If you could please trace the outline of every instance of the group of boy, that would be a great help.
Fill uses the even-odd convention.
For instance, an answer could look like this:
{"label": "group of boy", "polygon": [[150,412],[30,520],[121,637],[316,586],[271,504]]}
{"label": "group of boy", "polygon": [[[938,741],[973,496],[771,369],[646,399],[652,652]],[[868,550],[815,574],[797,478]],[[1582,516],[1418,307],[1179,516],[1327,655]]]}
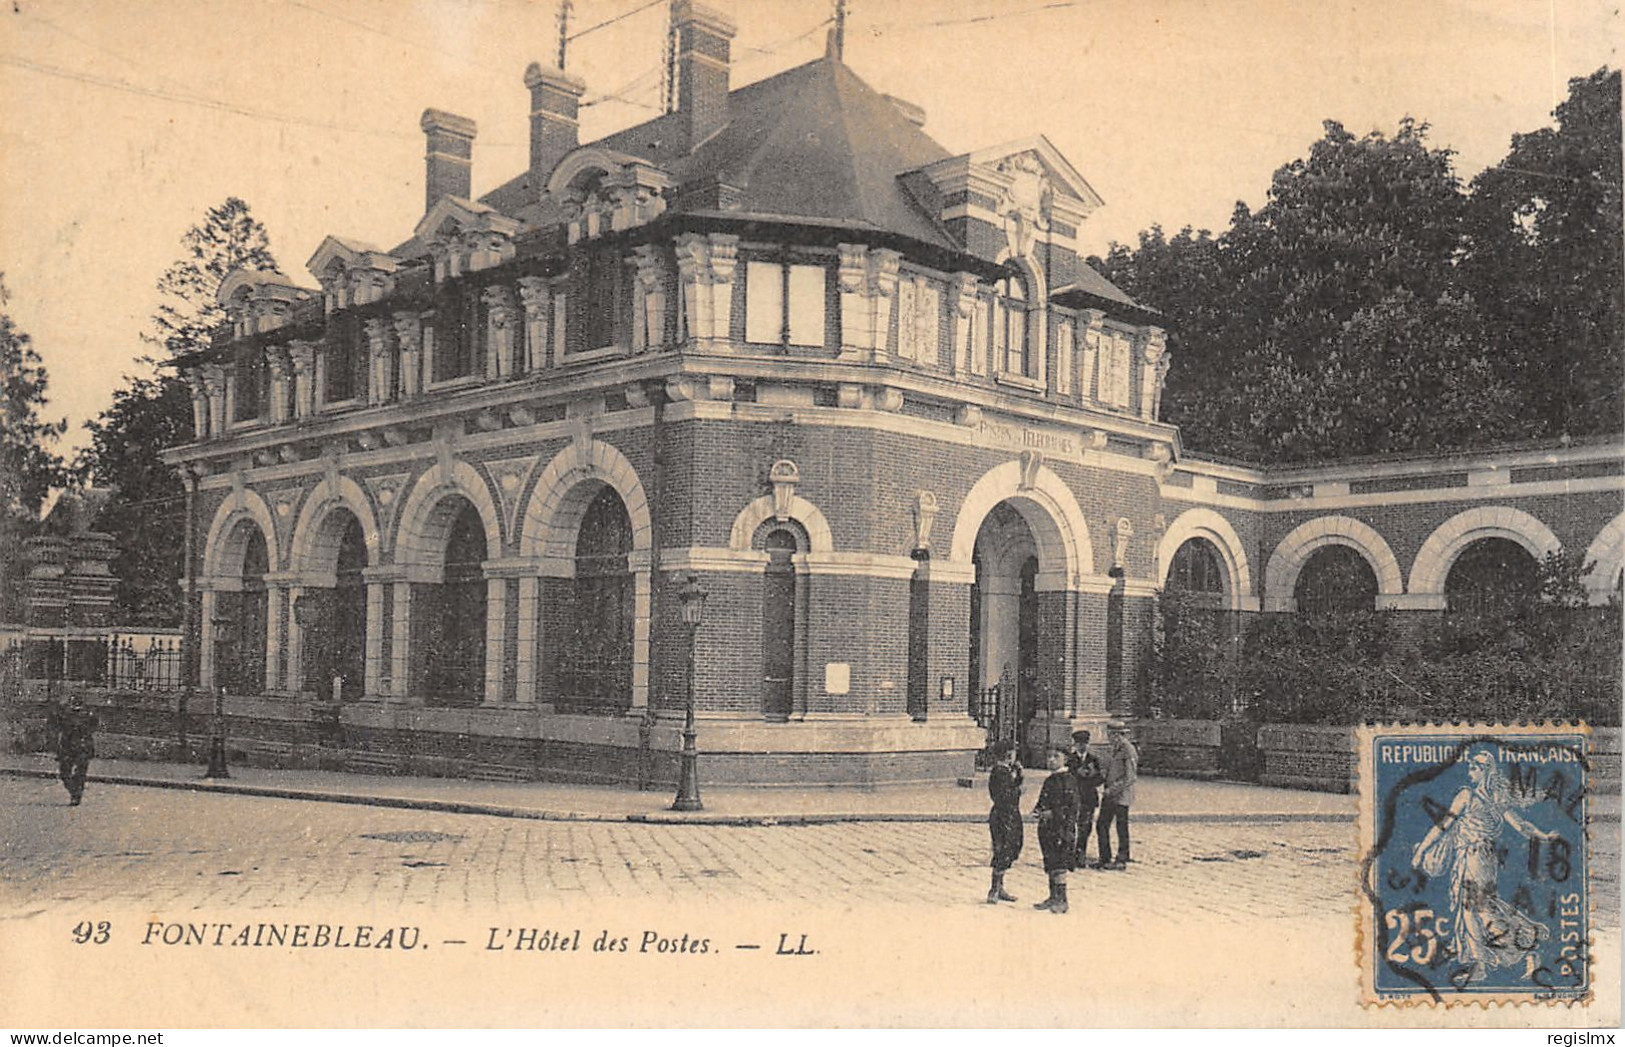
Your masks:
{"label": "group of boy", "polygon": [[[1126,724],[1115,720],[1108,725],[1110,744],[1103,757],[1091,752],[1089,730],[1074,731],[1071,746],[1053,749],[1048,753],[1049,774],[1034,809],[1050,895],[1033,907],[1060,915],[1068,911],[1066,873],[1080,869],[1123,871],[1130,861],[1129,811],[1133,803],[1139,759]],[[1022,773],[1016,761],[1013,741],[996,745],[988,787],[994,805],[988,818],[993,847],[992,878],[987,903],[1017,900],[1004,890],[1004,876],[1021,851],[1023,826],[1019,808]],[[1087,862],[1090,830],[1096,833],[1097,861]],[[1115,856],[1111,847],[1110,832],[1115,825],[1117,845]]]}

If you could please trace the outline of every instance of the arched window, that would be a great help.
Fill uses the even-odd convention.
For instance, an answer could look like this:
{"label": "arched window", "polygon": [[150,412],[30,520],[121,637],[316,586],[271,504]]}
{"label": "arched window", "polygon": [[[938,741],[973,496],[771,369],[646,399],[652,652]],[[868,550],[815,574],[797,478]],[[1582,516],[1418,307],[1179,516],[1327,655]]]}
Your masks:
{"label": "arched window", "polygon": [[487,587],[482,564],[488,556],[484,523],[473,505],[462,498],[449,531],[445,549],[443,579],[440,585],[428,587],[430,604],[422,618],[429,635],[423,636],[423,674],[432,704],[455,706],[477,705],[483,692],[486,642]]}
{"label": "arched window", "polygon": [[324,529],[337,533],[334,589],[311,589],[300,597],[305,641],[305,688],[323,699],[332,698],[335,677],[341,678],[339,698],[360,698],[363,689],[367,606],[363,570],[368,566],[364,532],[354,514],[340,509],[329,518]]}
{"label": "arched window", "polygon": [[267,546],[263,535],[257,526],[246,522],[239,525],[245,532],[244,555],[240,591],[229,594],[225,648],[216,651],[217,679],[233,694],[259,694],[263,691],[267,632],[267,594],[264,576],[269,569]]}
{"label": "arched window", "polygon": [[1211,609],[1223,609],[1226,592],[1225,573],[1219,553],[1210,540],[1198,537],[1189,539],[1178,548],[1170,565],[1165,585],[1167,589],[1187,594],[1195,605]]}
{"label": "arched window", "polygon": [[763,715],[770,720],[787,720],[794,709],[797,585],[793,558],[798,549],[796,535],[779,527],[766,535],[762,546],[770,557],[763,576],[762,600],[763,616],[762,639]]}
{"label": "arched window", "polygon": [[1538,562],[1524,547],[1510,538],[1491,537],[1470,543],[1457,557],[1446,576],[1445,589],[1449,613],[1504,615],[1515,611],[1521,604],[1538,596],[1540,585]]}
{"label": "arched window", "polygon": [[1373,610],[1378,589],[1378,580],[1368,561],[1354,548],[1341,544],[1329,544],[1316,549],[1301,568],[1294,589],[1294,598],[1298,612],[1302,614],[1321,614]]}
{"label": "arched window", "polygon": [[1002,343],[1005,351],[1004,370],[1009,373],[1029,377],[1037,377],[1032,343],[1028,335],[1028,319],[1029,301],[1025,278],[1018,273],[1011,272],[996,284],[997,304],[993,314],[993,322],[1000,327],[994,334],[994,343]]}
{"label": "arched window", "polygon": [[617,712],[630,708],[632,652],[634,625],[634,588],[628,558],[632,545],[631,521],[617,492],[604,484],[592,500],[583,516],[576,543],[575,558],[573,633],[563,659],[565,674],[563,704],[588,712]]}

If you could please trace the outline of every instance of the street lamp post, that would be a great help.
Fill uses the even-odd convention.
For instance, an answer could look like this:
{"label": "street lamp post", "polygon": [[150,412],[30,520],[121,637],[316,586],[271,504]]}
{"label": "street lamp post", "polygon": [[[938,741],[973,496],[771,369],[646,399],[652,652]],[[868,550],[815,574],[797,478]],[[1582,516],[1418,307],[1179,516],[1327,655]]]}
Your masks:
{"label": "street lamp post", "polygon": [[[230,778],[226,754],[224,699],[227,685],[216,680],[214,708],[211,726],[209,756],[205,778]],[[217,678],[225,678],[230,675],[221,671],[226,663],[225,653],[231,643],[233,621],[226,615],[217,615],[212,623]]]}
{"label": "street lamp post", "polygon": [[671,809],[677,811],[696,811],[704,809],[698,789],[695,708],[695,644],[698,628],[701,622],[707,593],[700,585],[697,575],[689,575],[686,583],[679,593],[682,620],[688,631],[686,682],[686,706],[678,790]]}

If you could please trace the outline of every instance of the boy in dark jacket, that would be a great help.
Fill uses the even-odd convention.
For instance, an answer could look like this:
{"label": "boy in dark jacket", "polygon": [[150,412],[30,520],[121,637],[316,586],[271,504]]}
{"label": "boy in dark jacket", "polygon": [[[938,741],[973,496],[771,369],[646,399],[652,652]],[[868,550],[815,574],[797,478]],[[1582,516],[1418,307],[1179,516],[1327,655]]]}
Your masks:
{"label": "boy in dark jacket", "polygon": [[1018,858],[1023,846],[1024,827],[1020,806],[1022,771],[1015,761],[1015,745],[1013,741],[995,743],[993,750],[995,762],[989,774],[988,788],[993,805],[988,818],[992,847],[992,881],[986,900],[990,905],[1001,901],[1012,902],[1017,899],[1005,891],[1003,883],[1005,874]]}
{"label": "boy in dark jacket", "polygon": [[94,754],[94,733],[98,725],[94,713],[84,707],[81,697],[75,695],[69,698],[65,706],[54,706],[51,711],[51,726],[58,762],[60,777],[70,796],[70,806],[76,806],[81,803],[90,761]]}
{"label": "boy in dark jacket", "polygon": [[1064,915],[1068,910],[1066,874],[1075,860],[1079,798],[1077,780],[1072,771],[1066,768],[1066,751],[1054,748],[1049,755],[1048,765],[1050,773],[1043,786],[1034,812],[1038,820],[1038,835],[1050,888],[1049,898],[1033,907]]}
{"label": "boy in dark jacket", "polygon": [[1073,869],[1088,868],[1088,845],[1098,802],[1098,790],[1104,779],[1099,760],[1090,750],[1091,732],[1084,728],[1072,733],[1073,747],[1067,758],[1068,768],[1077,780],[1080,802],[1077,837],[1074,853]]}

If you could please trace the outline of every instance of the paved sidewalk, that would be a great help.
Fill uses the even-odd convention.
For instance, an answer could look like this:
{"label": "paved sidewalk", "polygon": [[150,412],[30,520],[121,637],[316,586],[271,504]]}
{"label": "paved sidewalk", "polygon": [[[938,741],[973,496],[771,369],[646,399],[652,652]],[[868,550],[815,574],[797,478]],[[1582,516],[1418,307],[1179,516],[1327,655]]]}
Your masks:
{"label": "paved sidewalk", "polygon": [[[720,824],[801,824],[852,821],[980,822],[987,816],[986,777],[979,774],[970,788],[951,785],[863,789],[705,787],[702,781],[703,812],[670,812],[671,788],[643,793],[631,788],[548,783],[514,783],[354,774],[341,772],[233,767],[230,780],[204,780],[201,765],[101,759],[94,761],[90,781],[119,784],[562,821],[627,821]],[[1280,789],[1233,783],[1142,777],[1133,814],[1137,821],[1349,821],[1354,817],[1355,799],[1349,796]],[[50,755],[0,755],[0,776],[55,777],[56,767]],[[1028,772],[1027,803],[1033,802],[1045,772]]]}

